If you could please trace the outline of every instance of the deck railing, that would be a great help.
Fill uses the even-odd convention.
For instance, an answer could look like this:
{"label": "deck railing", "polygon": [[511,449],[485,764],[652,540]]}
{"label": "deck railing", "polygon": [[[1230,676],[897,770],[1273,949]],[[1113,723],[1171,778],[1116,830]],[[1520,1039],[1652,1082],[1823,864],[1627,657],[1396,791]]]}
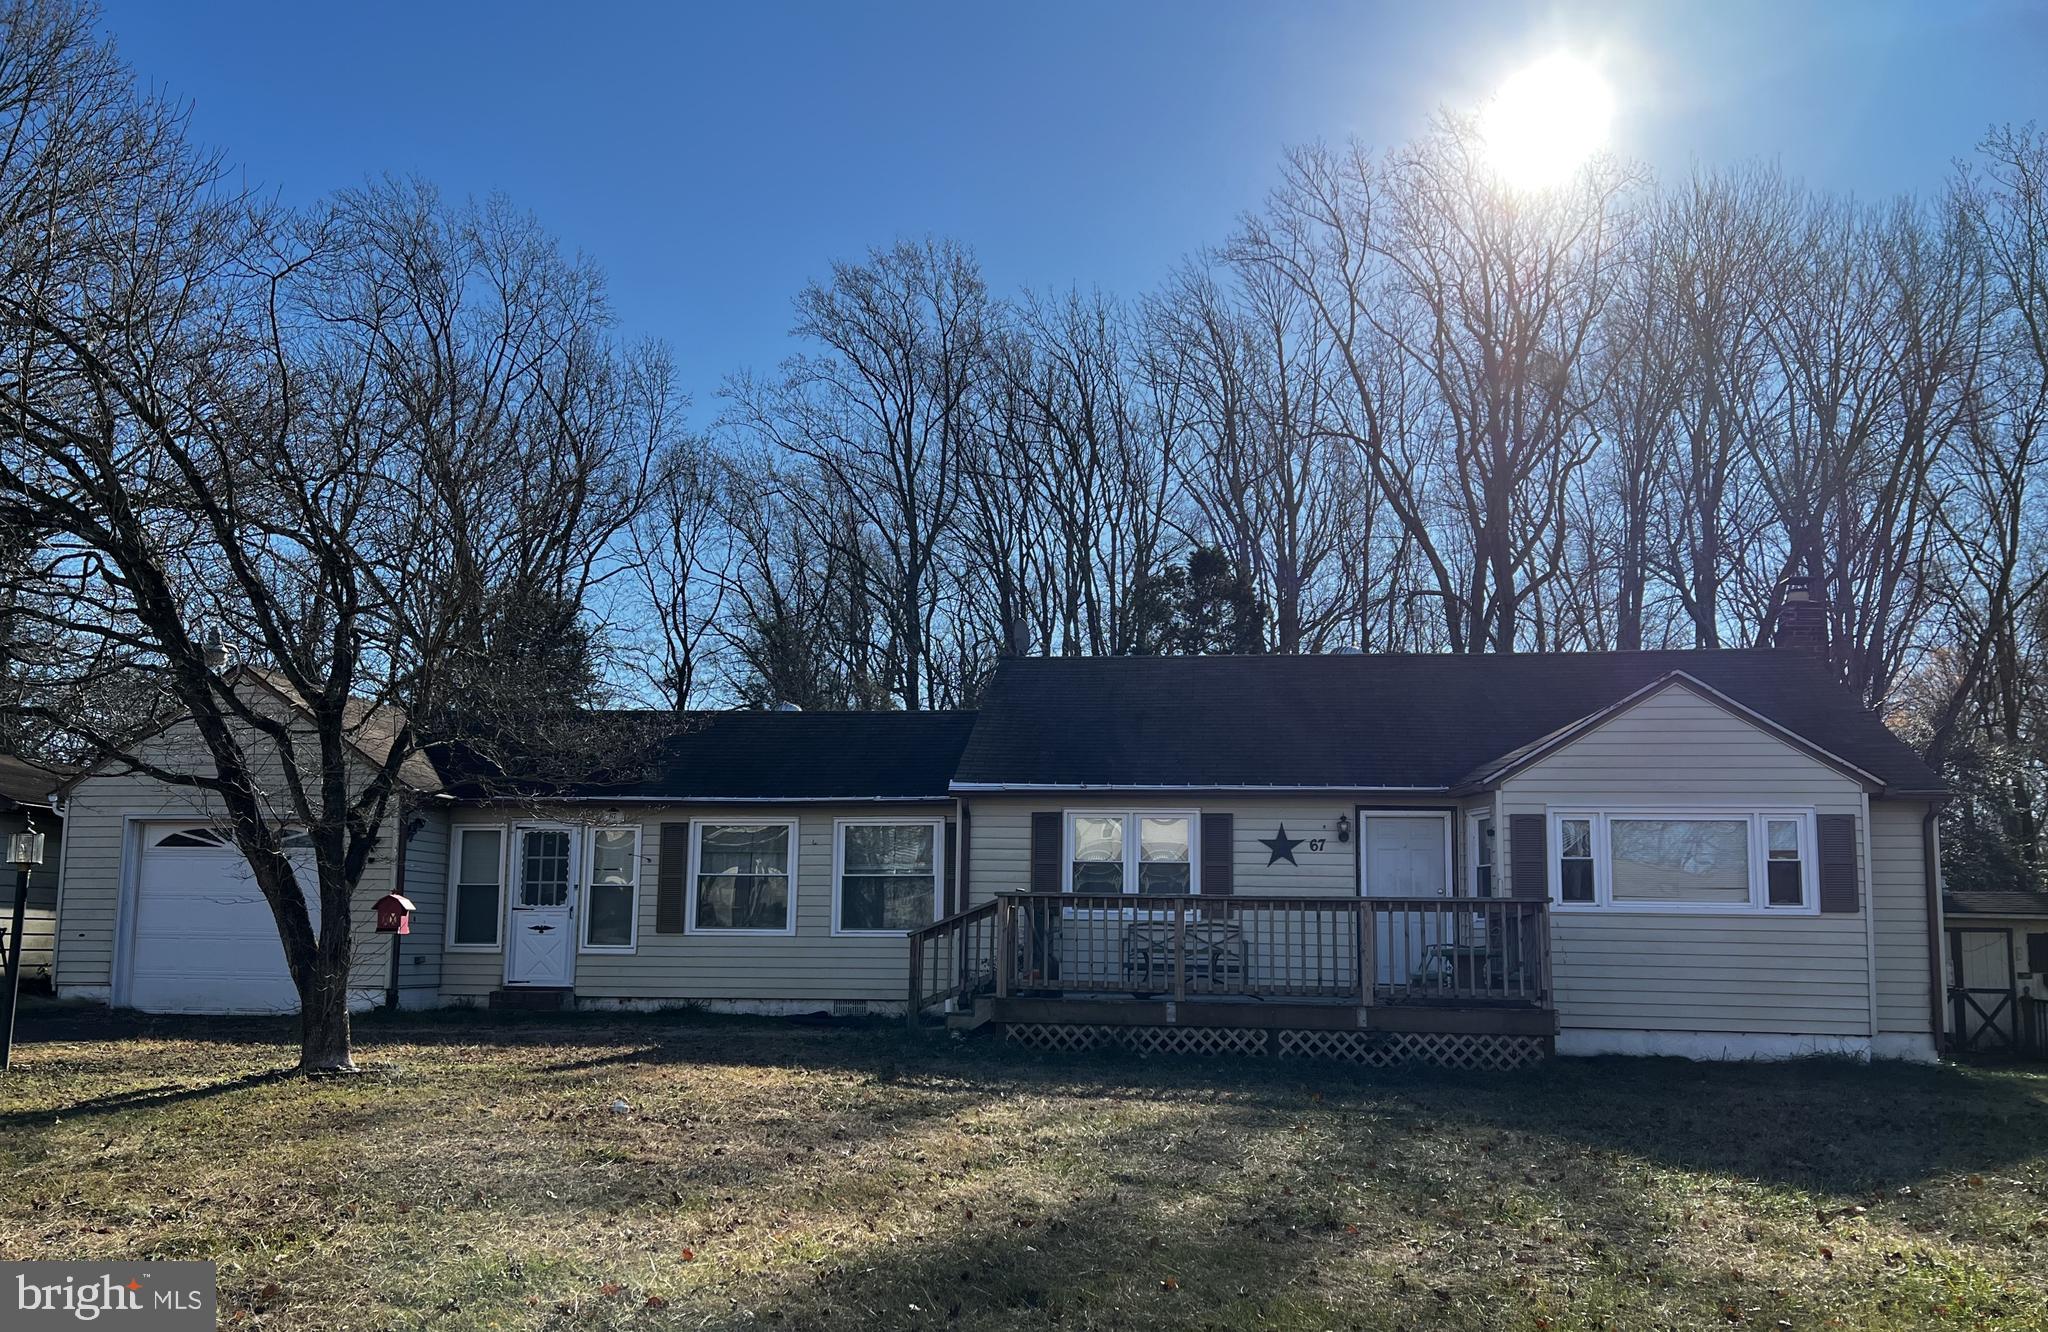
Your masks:
{"label": "deck railing", "polygon": [[[1180,1000],[1226,998],[1344,1001],[1366,1004],[1514,1004],[1541,1007],[1549,1003],[1548,933],[1544,900],[1511,898],[1251,897],[1060,894],[1002,894],[994,900],[993,993],[998,994],[1118,995]],[[919,942],[913,934],[913,973],[918,971]]]}
{"label": "deck railing", "polygon": [[977,995],[992,993],[996,984],[1000,902],[989,901],[942,919],[909,934],[909,972],[908,1017],[914,1025],[927,1010],[951,1000],[960,1005]]}

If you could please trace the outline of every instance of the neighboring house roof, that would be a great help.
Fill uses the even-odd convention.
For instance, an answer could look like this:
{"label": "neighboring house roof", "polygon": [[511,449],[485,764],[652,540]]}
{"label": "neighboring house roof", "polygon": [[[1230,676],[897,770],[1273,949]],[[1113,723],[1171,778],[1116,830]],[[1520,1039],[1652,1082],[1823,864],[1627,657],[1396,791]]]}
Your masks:
{"label": "neighboring house roof", "polygon": [[2005,891],[1949,891],[1943,893],[1943,911],[1945,916],[1963,915],[2013,917],[2048,917],[2048,893],[2023,890]]}
{"label": "neighboring house roof", "polygon": [[959,789],[1051,787],[1449,790],[1500,769],[1677,672],[1848,767],[1871,775],[1891,794],[1941,794],[1944,785],[1915,753],[1809,655],[1782,648],[1618,653],[1236,657],[1010,658],[999,665],[955,779]]}
{"label": "neighboring house roof", "polygon": [[[660,728],[637,772],[609,780],[523,783],[522,796],[597,800],[786,801],[943,799],[975,718],[970,712],[858,712],[729,711],[717,712],[609,714],[633,724]],[[480,799],[495,793],[485,784],[451,772],[453,795]]]}
{"label": "neighboring house roof", "polygon": [[47,808],[51,805],[51,794],[64,779],[66,772],[35,764],[10,755],[0,754],[0,812],[9,812],[23,806]]}
{"label": "neighboring house roof", "polygon": [[[396,705],[352,697],[344,703],[343,723],[351,743],[371,764],[381,766],[389,754],[393,742],[406,718],[405,710]],[[413,790],[425,794],[440,793],[445,787],[440,774],[426,753],[416,748],[399,763],[398,779]],[[304,707],[303,700],[286,676],[274,670],[245,665],[241,669],[293,705]]]}
{"label": "neighboring house roof", "polygon": [[[351,697],[345,704],[343,720],[349,743],[371,765],[381,765],[390,752],[390,746],[406,713],[396,705]],[[447,785],[426,752],[416,749],[398,765],[400,783],[421,794],[440,794]],[[243,664],[233,668],[234,676],[254,680],[290,706],[303,709],[305,704],[286,676],[273,670]],[[182,712],[138,731],[122,743],[131,747],[186,720],[190,713]],[[97,773],[100,766],[115,760],[110,754],[99,762],[63,776],[60,792]]]}

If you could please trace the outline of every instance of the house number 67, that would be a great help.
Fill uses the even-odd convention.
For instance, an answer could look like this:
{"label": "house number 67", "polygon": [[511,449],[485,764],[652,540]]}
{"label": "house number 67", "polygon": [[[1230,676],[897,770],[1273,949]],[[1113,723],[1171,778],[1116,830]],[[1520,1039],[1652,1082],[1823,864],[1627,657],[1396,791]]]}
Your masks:
{"label": "house number 67", "polygon": [[1324,850],[1327,838],[1312,838],[1307,841],[1308,850],[1312,852],[1320,852]]}

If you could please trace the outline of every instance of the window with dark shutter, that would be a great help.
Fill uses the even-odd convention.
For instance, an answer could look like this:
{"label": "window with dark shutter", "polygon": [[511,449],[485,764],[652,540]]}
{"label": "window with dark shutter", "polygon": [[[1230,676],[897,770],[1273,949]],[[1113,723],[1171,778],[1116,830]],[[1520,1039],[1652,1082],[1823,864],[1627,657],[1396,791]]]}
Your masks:
{"label": "window with dark shutter", "polygon": [[2048,973],[2048,932],[2030,932],[2027,937],[2027,969],[2034,974]]}
{"label": "window with dark shutter", "polygon": [[1200,840],[1201,850],[1199,888],[1202,895],[1234,895],[1234,815],[1230,813],[1205,812],[1200,817]]}
{"label": "window with dark shutter", "polygon": [[1058,893],[1061,889],[1061,861],[1063,853],[1063,819],[1059,811],[1039,811],[1031,815],[1029,890],[1035,893]]}
{"label": "window with dark shutter", "polygon": [[1824,814],[1816,819],[1819,869],[1819,908],[1822,913],[1850,914],[1858,912],[1860,891],[1856,849],[1856,820],[1854,815]]}
{"label": "window with dark shutter", "polygon": [[1546,821],[1543,814],[1520,813],[1511,815],[1508,822],[1510,839],[1509,860],[1511,895],[1518,898],[1545,898],[1549,894]]}
{"label": "window with dark shutter", "polygon": [[951,915],[961,910],[958,876],[959,848],[959,825],[949,820],[945,825],[944,870],[944,892],[942,914]]}

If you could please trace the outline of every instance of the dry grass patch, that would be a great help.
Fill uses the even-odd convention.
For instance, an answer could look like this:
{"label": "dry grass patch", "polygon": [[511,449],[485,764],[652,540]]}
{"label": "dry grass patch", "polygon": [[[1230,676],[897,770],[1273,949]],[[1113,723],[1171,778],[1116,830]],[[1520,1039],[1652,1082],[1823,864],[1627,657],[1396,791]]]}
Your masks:
{"label": "dry grass patch", "polygon": [[226,1326],[358,1330],[899,1327],[1637,1329],[1717,1326],[2039,1328],[2048,1324],[2048,1077],[2037,1071],[1571,1062],[1520,1075],[1364,1074],[1332,1066],[1029,1056],[985,1043],[733,1020],[417,1018],[361,1024],[362,1078],[311,1082],[274,1076],[292,1052],[283,1027],[196,1022],[123,1027],[39,1011],[23,1018],[29,1043],[0,1087],[0,1251],[16,1257],[163,1256],[217,1261]]}

